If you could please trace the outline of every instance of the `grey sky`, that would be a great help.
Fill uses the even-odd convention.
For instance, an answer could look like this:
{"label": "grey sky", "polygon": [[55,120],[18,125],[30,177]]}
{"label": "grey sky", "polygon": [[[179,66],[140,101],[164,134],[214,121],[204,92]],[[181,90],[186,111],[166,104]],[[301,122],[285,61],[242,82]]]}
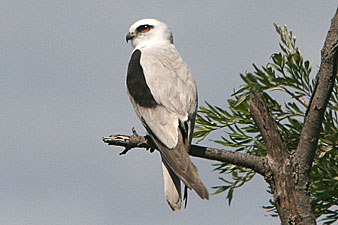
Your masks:
{"label": "grey sky", "polygon": [[[183,224],[201,225],[208,224],[239,224],[258,225],[279,224],[278,220],[272,218],[260,207],[268,203],[267,185],[260,176],[236,192],[231,207],[227,205],[224,195],[212,195],[209,201],[200,200],[194,192],[190,192],[188,207],[180,212],[171,212],[164,199],[161,164],[158,153],[150,154],[143,150],[135,150],[122,157],[118,155],[119,149],[102,144],[101,137],[119,133],[129,134],[133,125],[141,135],[145,133],[138,120],[127,97],[125,85],[126,69],[132,47],[124,41],[130,25],[141,18],[154,17],[166,22],[173,31],[175,45],[194,73],[198,87],[200,106],[206,101],[223,107],[232,90],[242,84],[238,74],[250,69],[253,62],[259,65],[267,63],[271,54],[278,50],[278,37],[272,24],[286,25],[294,31],[304,57],[311,60],[315,71],[319,65],[320,50],[337,5],[336,0],[318,1],[135,1],[87,1],[72,0],[46,1],[38,0],[22,1],[1,1],[0,14],[0,211],[0,225],[22,225],[67,224],[71,225],[154,224],[160,225]],[[200,176],[211,193],[211,187],[222,184],[218,179],[218,174],[212,171],[212,162],[193,158]],[[202,145],[217,146],[205,140]]]}

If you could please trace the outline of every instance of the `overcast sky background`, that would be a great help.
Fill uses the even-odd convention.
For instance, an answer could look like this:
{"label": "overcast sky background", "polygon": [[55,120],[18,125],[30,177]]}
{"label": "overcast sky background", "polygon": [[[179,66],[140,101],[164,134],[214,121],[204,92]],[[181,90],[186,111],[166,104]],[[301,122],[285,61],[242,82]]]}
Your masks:
{"label": "overcast sky background", "polygon": [[[141,135],[146,133],[137,118],[127,97],[125,83],[127,65],[132,49],[125,41],[125,36],[131,24],[140,19],[150,17],[157,18],[167,23],[173,31],[175,45],[194,73],[199,90],[199,103],[203,105],[205,101],[222,106],[235,88],[242,84],[239,74],[247,70],[252,71],[252,63],[259,65],[266,64],[271,54],[278,50],[278,37],[272,24],[287,25],[297,35],[297,42],[305,58],[312,60],[314,70],[318,69],[321,48],[337,5],[337,0],[314,1],[144,1],[32,0],[28,1],[4,0],[0,5],[0,225],[122,225],[126,224],[187,225],[224,224],[237,225],[262,225],[279,224],[279,220],[271,218],[261,206],[268,204],[267,184],[259,176],[236,192],[230,208],[224,194],[212,195],[209,201],[200,200],[194,192],[190,192],[187,209],[172,213],[164,199],[161,163],[158,153],[150,154],[143,150],[130,151],[126,156],[119,156],[120,148],[107,146],[101,141],[101,137],[119,133],[130,134],[133,125]],[[212,187],[222,184],[210,161],[194,158],[193,161],[198,168],[201,178],[212,194]],[[203,145],[220,147],[206,140]]]}

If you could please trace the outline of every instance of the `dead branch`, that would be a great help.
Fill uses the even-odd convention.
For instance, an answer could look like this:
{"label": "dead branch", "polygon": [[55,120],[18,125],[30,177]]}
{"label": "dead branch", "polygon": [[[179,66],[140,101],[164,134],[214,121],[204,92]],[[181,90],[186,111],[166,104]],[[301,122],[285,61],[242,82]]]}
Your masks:
{"label": "dead branch", "polygon": [[[263,157],[246,154],[220,149],[207,147],[196,145],[191,145],[191,148],[189,152],[189,155],[205,159],[213,160],[245,167],[253,170],[264,177],[269,169],[265,162],[265,158]],[[151,140],[149,136],[139,136],[134,130],[132,135],[112,135],[108,137],[104,137],[103,141],[109,145],[120,146],[126,148],[119,154],[125,154],[130,150],[135,148],[156,149],[156,147]]]}

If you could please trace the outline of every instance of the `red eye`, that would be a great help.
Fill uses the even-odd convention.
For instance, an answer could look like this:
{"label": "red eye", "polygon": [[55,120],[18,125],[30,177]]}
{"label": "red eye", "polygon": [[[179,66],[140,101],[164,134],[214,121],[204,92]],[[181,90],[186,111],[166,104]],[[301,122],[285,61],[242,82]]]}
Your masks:
{"label": "red eye", "polygon": [[149,26],[145,26],[143,30],[144,32],[148,32],[150,29],[150,27]]}
{"label": "red eye", "polygon": [[148,32],[154,27],[151,25],[146,24],[144,25],[139,26],[136,30],[141,33],[141,32],[146,33],[144,32]]}

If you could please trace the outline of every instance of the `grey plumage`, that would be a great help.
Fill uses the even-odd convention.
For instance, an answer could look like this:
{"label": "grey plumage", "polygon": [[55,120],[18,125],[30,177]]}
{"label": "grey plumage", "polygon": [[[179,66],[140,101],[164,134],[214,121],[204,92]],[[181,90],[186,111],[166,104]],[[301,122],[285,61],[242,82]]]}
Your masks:
{"label": "grey plumage", "polygon": [[192,138],[197,107],[197,91],[195,81],[189,68],[182,59],[172,42],[172,35],[167,25],[155,19],[144,19],[132,25],[127,36],[127,40],[132,40],[132,43],[135,48],[132,55],[128,68],[127,82],[128,94],[133,105],[136,113],[139,118],[157,147],[161,154],[166,198],[170,206],[173,210],[177,210],[181,208],[181,194],[180,179],[190,189],[194,189],[202,199],[208,199],[209,195],[207,190],[199,178],[196,167],[192,164],[188,153]]}

